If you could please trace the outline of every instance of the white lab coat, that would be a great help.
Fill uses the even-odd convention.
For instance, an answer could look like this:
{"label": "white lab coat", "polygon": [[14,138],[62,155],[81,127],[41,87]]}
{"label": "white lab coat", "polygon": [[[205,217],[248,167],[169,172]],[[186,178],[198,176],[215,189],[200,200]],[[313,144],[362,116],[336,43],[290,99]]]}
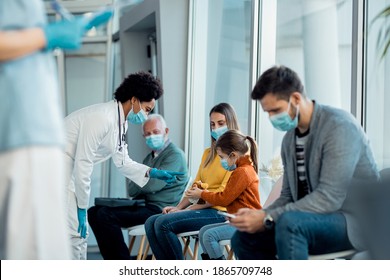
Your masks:
{"label": "white lab coat", "polygon": [[[134,161],[129,158],[127,146],[125,142],[125,135],[128,127],[121,103],[114,100],[109,102],[90,106],[72,113],[65,118],[67,142],[65,151],[66,155],[67,175],[69,224],[72,237],[72,242],[75,259],[83,259],[86,254],[86,244],[85,239],[80,240],[80,234],[76,232],[78,228],[77,207],[87,209],[89,204],[91,175],[95,164],[102,162],[112,157],[114,163],[123,175],[142,187],[148,182],[149,178],[144,176],[149,168],[149,167]],[[81,258],[79,255],[81,250]]]}
{"label": "white lab coat", "polygon": [[[72,113],[65,118],[67,142],[66,147],[66,154],[72,161],[73,165],[69,166],[72,176],[68,186],[68,190],[75,191],[77,199],[77,204],[79,208],[87,208],[89,200],[90,191],[91,175],[95,164],[102,162],[112,157],[114,163],[118,168],[122,174],[140,186],[144,186],[149,180],[145,175],[149,167],[134,161],[129,158],[127,146],[123,138],[126,133],[128,125],[120,102],[112,101],[106,103],[98,104],[87,107]],[[118,105],[119,103],[120,125],[118,122]]]}

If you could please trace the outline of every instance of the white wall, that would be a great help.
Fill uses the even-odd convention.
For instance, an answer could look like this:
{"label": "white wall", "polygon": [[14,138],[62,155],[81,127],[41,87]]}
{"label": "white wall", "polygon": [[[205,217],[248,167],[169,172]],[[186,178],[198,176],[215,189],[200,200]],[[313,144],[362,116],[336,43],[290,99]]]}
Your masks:
{"label": "white wall", "polygon": [[[161,79],[164,90],[164,95],[158,101],[158,112],[164,116],[170,129],[170,137],[172,141],[184,150],[185,113],[186,91],[186,79],[188,23],[188,1],[178,0],[146,0],[139,4],[129,11],[123,14],[120,20],[120,34],[122,65],[123,76],[141,70],[151,70],[151,60],[145,57],[146,47],[149,43],[147,35],[154,31],[156,32],[157,48],[157,61],[158,67],[157,76]],[[131,145],[129,152],[133,159],[141,161],[148,151],[140,134],[137,130],[141,128],[130,125],[129,127],[128,140]]]}

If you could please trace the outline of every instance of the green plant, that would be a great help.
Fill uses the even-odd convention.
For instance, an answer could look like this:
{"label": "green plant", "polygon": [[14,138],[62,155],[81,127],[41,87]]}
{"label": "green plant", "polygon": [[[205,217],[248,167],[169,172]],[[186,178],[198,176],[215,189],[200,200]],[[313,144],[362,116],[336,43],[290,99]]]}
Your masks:
{"label": "green plant", "polygon": [[372,24],[382,19],[384,22],[380,28],[377,40],[377,49],[380,50],[381,54],[381,60],[386,55],[388,50],[390,46],[390,25],[387,24],[387,21],[390,17],[390,6],[389,6],[384,9],[372,20]]}

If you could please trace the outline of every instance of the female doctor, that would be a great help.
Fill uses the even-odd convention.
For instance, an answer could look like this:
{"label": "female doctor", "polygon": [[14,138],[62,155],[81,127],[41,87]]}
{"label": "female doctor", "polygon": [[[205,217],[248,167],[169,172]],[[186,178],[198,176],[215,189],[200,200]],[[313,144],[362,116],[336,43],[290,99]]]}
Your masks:
{"label": "female doctor", "polygon": [[171,183],[176,181],[175,175],[183,175],[182,173],[153,169],[130,159],[125,138],[127,127],[126,119],[135,124],[142,124],[146,119],[148,114],[153,110],[156,100],[164,93],[160,81],[147,72],[138,72],[127,77],[114,93],[115,99],[106,103],[98,104],[83,108],[68,115],[65,119],[67,141],[65,150],[67,171],[67,199],[68,223],[70,230],[73,259],[86,259],[87,239],[87,209],[89,201],[91,177],[94,164],[102,162],[112,157],[114,163],[123,175],[142,187],[148,182],[149,178],[156,178]]}

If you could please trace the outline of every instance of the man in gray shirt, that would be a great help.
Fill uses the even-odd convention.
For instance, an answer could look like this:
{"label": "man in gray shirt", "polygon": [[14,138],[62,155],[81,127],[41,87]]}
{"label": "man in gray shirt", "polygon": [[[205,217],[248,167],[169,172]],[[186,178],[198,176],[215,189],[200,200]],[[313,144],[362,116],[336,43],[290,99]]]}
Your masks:
{"label": "man in gray shirt", "polygon": [[352,115],[342,110],[319,104],[305,95],[303,86],[297,74],[287,67],[282,66],[271,68],[262,74],[252,92],[252,98],[260,101],[263,110],[268,113],[271,122],[275,128],[287,132],[284,137],[281,152],[284,168],[283,186],[280,197],[268,207],[262,210],[241,209],[231,222],[238,230],[232,239],[232,246],[239,259],[307,259],[309,254],[321,254],[356,248],[363,249],[364,245],[361,238],[352,200],[354,188],[362,180],[377,180],[379,175],[368,140],[360,125]]}

